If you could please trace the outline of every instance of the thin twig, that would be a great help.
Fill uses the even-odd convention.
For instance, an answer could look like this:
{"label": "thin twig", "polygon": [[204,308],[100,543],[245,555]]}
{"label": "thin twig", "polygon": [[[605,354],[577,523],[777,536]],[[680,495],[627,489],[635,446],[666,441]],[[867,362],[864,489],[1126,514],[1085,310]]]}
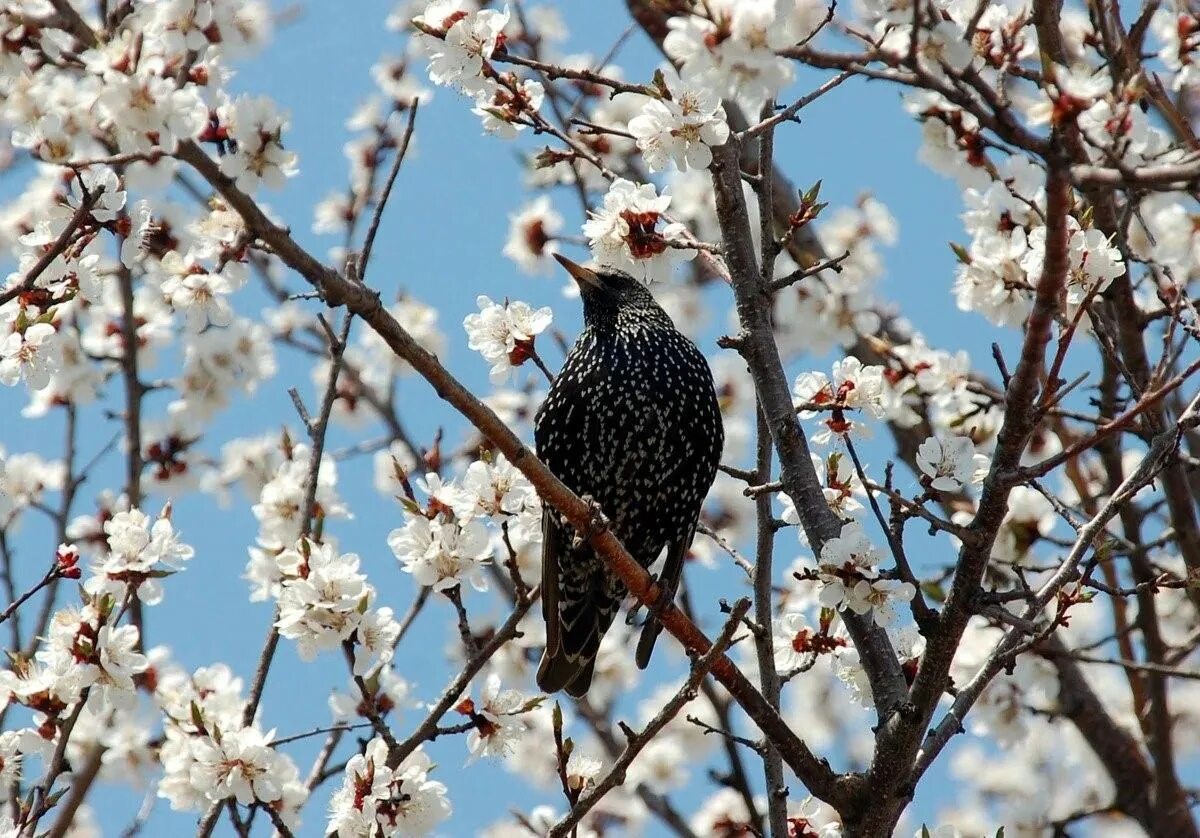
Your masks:
{"label": "thin twig", "polygon": [[379,200],[376,205],[364,241],[358,266],[358,280],[364,282],[375,238],[381,222],[382,216],[401,166],[405,158],[414,129],[420,99],[414,98],[409,109],[407,123]]}
{"label": "thin twig", "polygon": [[80,204],[56,239],[28,271],[20,282],[0,293],[0,306],[17,297],[32,290],[36,285],[37,280],[57,257],[62,254],[70,243],[75,232],[90,215],[92,210],[104,191],[104,186],[96,185],[84,194]]}

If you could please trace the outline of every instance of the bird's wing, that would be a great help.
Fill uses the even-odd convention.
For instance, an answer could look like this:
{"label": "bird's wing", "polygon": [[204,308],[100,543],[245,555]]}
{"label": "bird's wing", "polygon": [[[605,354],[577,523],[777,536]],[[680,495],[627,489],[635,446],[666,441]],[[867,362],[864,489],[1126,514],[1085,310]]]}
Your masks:
{"label": "bird's wing", "polygon": [[546,650],[550,656],[556,655],[561,646],[560,623],[558,616],[559,584],[559,570],[558,563],[565,544],[566,535],[548,505],[543,512],[542,531],[542,613],[547,627]]}
{"label": "bird's wing", "polygon": [[[657,581],[663,592],[663,599],[659,601],[664,607],[673,603],[682,574],[686,555],[692,541],[695,529],[693,524],[685,537],[668,545],[668,550],[662,571]],[[637,646],[635,660],[639,669],[645,669],[649,662],[656,641],[663,628],[652,608],[647,615]]]}

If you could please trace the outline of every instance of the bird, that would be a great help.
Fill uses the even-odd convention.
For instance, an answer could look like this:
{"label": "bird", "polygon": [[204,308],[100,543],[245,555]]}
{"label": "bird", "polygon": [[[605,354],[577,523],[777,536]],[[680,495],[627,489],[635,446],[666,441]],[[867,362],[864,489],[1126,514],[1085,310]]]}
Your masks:
{"label": "bird", "polygon": [[[666,559],[657,580],[668,603],[673,600],[704,500],[714,480],[724,441],[724,431],[711,369],[701,351],[683,335],[643,284],[622,270],[584,267],[556,253],[555,257],[580,287],[584,326],[536,414],[534,428],[536,454],[568,488],[598,506],[610,530],[643,567],[649,568],[666,548]],[[540,689],[548,694],[564,690],[576,699],[585,696],[592,681],[598,648],[627,594],[627,588],[565,519],[547,505],[542,518],[542,610],[548,640],[535,678]],[[634,658],[639,668],[645,669],[662,626],[651,612],[644,623]]]}

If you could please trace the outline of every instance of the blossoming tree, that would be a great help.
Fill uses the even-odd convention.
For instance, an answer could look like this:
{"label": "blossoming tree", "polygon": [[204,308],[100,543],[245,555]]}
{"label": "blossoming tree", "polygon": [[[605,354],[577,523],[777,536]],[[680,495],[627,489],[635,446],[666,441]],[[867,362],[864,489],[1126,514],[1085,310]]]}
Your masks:
{"label": "blossoming tree", "polygon": [[[111,784],[142,784],[147,804],[127,814],[135,835],[159,799],[199,833],[389,836],[453,829],[453,808],[496,803],[487,835],[716,835],[1063,834],[1067,829],[1195,836],[1200,581],[1198,323],[1189,287],[1200,272],[1200,140],[1196,139],[1200,17],[1189,4],[866,0],[850,10],[812,0],[626,0],[630,32],[658,49],[660,61],[620,67],[622,40],[564,56],[562,20],[554,6],[450,0],[400,4],[387,21],[408,52],[376,65],[377,95],[354,116],[349,185],[302,218],[277,218],[262,201],[299,170],[283,109],[266,97],[231,93],[231,67],[267,42],[272,11],[254,0],[11,0],[0,7],[0,106],[18,186],[0,221],[11,270],[0,292],[0,381],[5,385],[0,463],[0,572],[7,665],[0,673],[0,833],[83,836]],[[370,256],[393,185],[402,178],[433,87],[449,88],[507,156],[513,139],[526,162],[529,199],[515,199],[503,258],[525,273],[548,272],[551,255],[573,248],[646,283],[684,329],[704,307],[730,318],[710,351],[727,432],[722,473],[707,502],[677,605],[604,527],[602,511],[573,494],[529,451],[530,421],[558,359],[551,309],[482,296],[458,333],[417,297],[384,303]],[[1010,333],[988,359],[929,344],[896,310],[874,290],[896,224],[875,199],[828,211],[818,184],[797,189],[774,149],[810,104],[858,77],[893,86],[923,135],[922,161],[961,187],[963,231],[952,288],[962,315]],[[531,674],[545,636],[538,609],[541,514],[549,505],[571,523],[687,653],[684,672],[660,657],[644,676],[633,668],[632,629],[620,624],[606,637],[586,701],[538,695]],[[183,666],[151,620],[196,575],[228,572],[199,556],[175,525],[177,510],[217,498],[253,517],[259,530],[244,569],[246,595],[262,613],[267,637],[253,670]],[[282,645],[341,666],[349,686],[305,732],[280,733],[263,693]],[[371,562],[342,548],[357,526],[338,480],[339,461],[373,456],[376,486],[396,518],[386,543],[406,581],[380,581]],[[307,401],[297,388],[251,435],[220,436],[212,427],[276,374],[276,350],[311,356],[320,398]],[[398,649],[431,642],[413,623],[433,611],[453,634],[447,683],[398,667]],[[532,808],[471,791],[479,759],[505,764],[541,798]],[[14,413],[65,418],[64,449],[23,451]],[[934,822],[911,814],[951,749],[958,793]],[[341,452],[326,446],[331,423],[384,430]],[[334,259],[305,249],[290,225],[342,236]],[[424,439],[409,430],[412,411],[439,411],[450,433]],[[486,364],[491,388],[472,393],[455,365]],[[457,742],[466,767],[434,763],[433,742]],[[82,451],[82,429],[110,422],[110,444]],[[251,284],[275,302],[259,317],[241,300]],[[398,379],[429,384],[421,401],[395,399]],[[483,356],[443,365],[451,343]],[[819,86],[799,90],[800,67],[823,72]],[[116,461],[121,478],[101,486],[99,464]],[[310,765],[296,747],[319,742]],[[52,541],[24,521],[49,522]]]}

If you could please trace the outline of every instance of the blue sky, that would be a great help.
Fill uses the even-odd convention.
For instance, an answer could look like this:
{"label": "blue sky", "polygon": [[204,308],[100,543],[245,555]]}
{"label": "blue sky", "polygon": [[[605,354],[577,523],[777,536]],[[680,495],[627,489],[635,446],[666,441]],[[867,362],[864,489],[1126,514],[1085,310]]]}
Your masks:
{"label": "blue sky", "polygon": [[[556,323],[570,337],[580,323],[576,305],[560,296],[561,279],[526,278],[500,255],[511,211],[526,199],[513,146],[483,135],[466,99],[440,88],[421,110],[415,152],[405,164],[372,257],[370,281],[389,300],[399,288],[439,308],[450,346],[443,361],[466,382],[482,391],[487,389],[487,365],[467,348],[460,324],[480,293],[554,306]],[[787,126],[777,138],[776,152],[797,185],[823,179],[822,198],[838,207],[868,190],[887,205],[899,221],[900,243],[884,253],[888,269],[879,293],[895,300],[934,346],[966,348],[976,360],[987,359],[990,341],[1004,337],[980,318],[956,311],[950,291],[954,259],[945,242],[962,237],[956,186],[916,164],[919,128],[900,108],[897,88],[854,79],[804,112],[804,124]],[[313,203],[345,184],[344,121],[372,87],[369,68],[381,54],[402,52],[402,38],[382,25],[391,3],[363,0],[355,3],[307,2],[261,57],[237,65],[236,90],[271,96],[292,114],[286,144],[299,154],[300,171],[283,192],[262,195],[299,238],[321,256],[333,242],[310,233]],[[193,496],[177,506],[176,524],[198,553],[185,574],[167,580],[165,603],[148,611],[147,643],[170,642],[179,662],[189,669],[224,660],[249,681],[271,615],[269,603],[249,603],[242,571],[257,528],[247,503],[220,511],[207,499]],[[358,551],[383,603],[403,613],[414,589],[383,543],[386,533],[400,521],[399,511],[372,491],[369,457],[340,466],[340,490],[359,517],[336,526],[343,548]],[[542,800],[493,763],[460,769],[467,752],[460,738],[430,748],[452,790],[455,813],[444,834],[469,835],[508,810]],[[264,723],[284,736],[328,723],[327,692],[346,683],[340,659],[302,665],[288,642],[283,642],[264,696]],[[286,390],[295,385],[314,402],[308,361],[280,352],[281,372],[249,403],[240,403],[215,420],[209,453],[230,436],[263,433],[296,422]],[[398,659],[399,672],[417,683],[420,698],[434,699],[448,676],[440,650],[452,639],[449,607],[438,601],[427,608]],[[573,35],[565,50],[603,53],[628,24],[623,3],[559,3]],[[51,457],[59,450],[60,417],[33,422],[19,417],[23,393],[2,390],[3,441],[9,451],[34,450]],[[451,441],[462,437],[462,424],[420,380],[405,378],[400,387],[401,412],[418,437],[427,439],[443,424]],[[107,786],[92,797],[106,834],[125,828],[142,795]],[[619,58],[631,77],[648,76],[659,55],[636,35]],[[194,816],[172,813],[160,800],[146,828],[146,835],[187,834]],[[88,511],[96,488],[120,485],[120,457],[110,456],[81,495],[77,512]],[[84,458],[104,444],[113,428],[93,410],[82,446]],[[18,546],[30,563],[43,549],[38,526],[28,526]],[[372,436],[373,431],[338,429],[329,443],[332,449]],[[323,803],[310,807],[302,834],[322,834]],[[304,772],[321,741],[301,742],[291,750]],[[478,622],[500,613],[490,599],[474,598]],[[580,222],[570,194],[555,199],[571,226]],[[812,89],[826,76],[802,70],[796,91]],[[266,302],[249,290],[237,302],[251,314]],[[941,793],[922,794],[921,813],[935,812]],[[411,710],[397,723],[401,731],[418,720]],[[147,408],[153,418],[166,402],[152,397]],[[725,309],[713,312],[712,322],[725,323]],[[729,307],[729,297],[714,296],[715,305]]]}

